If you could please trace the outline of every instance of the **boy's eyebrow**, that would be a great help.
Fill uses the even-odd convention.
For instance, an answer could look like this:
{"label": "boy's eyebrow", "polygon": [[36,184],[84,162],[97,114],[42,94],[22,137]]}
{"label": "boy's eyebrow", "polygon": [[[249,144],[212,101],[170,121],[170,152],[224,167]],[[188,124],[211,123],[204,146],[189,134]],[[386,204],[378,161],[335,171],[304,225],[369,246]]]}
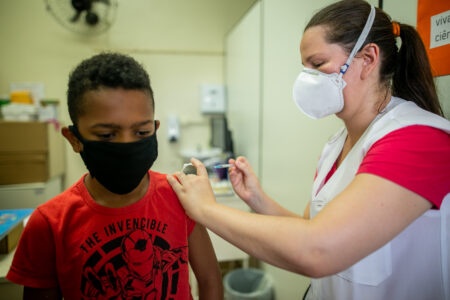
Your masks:
{"label": "boy's eyebrow", "polygon": [[132,124],[132,127],[138,127],[147,125],[155,122],[156,121],[150,119],[148,120],[144,120],[146,121],[139,122]]}
{"label": "boy's eyebrow", "polygon": [[116,129],[121,127],[121,126],[110,123],[98,123],[93,125],[89,128],[94,129],[101,128]]}
{"label": "boy's eyebrow", "polygon": [[[97,123],[90,127],[92,129],[98,128],[102,128],[117,129],[122,128],[122,126],[117,124],[111,123]],[[145,120],[145,121],[134,123],[130,126],[133,127],[138,127],[142,126],[147,125],[154,122],[154,120]]]}

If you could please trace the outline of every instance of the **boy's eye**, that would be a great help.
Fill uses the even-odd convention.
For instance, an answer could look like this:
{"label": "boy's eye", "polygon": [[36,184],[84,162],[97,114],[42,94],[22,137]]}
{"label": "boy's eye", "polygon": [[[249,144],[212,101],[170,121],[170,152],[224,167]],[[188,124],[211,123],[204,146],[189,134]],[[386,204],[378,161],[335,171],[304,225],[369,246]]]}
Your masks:
{"label": "boy's eye", "polygon": [[149,135],[151,135],[151,131],[149,130],[139,130],[138,132],[137,130],[137,135],[141,137],[151,136]]}
{"label": "boy's eye", "polygon": [[108,141],[106,140],[110,140],[115,137],[114,133],[99,133],[95,135],[101,140]]}

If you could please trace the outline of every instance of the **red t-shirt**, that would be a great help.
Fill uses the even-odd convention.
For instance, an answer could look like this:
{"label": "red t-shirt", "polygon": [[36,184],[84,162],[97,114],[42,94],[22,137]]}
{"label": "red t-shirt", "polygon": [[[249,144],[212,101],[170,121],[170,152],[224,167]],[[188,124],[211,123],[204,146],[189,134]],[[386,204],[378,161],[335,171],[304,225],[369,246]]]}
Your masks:
{"label": "red t-shirt", "polygon": [[39,288],[47,288],[60,287],[65,300],[77,299],[191,299],[189,283],[188,252],[188,237],[196,224],[189,219],[164,175],[149,171],[150,183],[146,195],[138,202],[122,208],[110,208],[98,205],[91,197],[81,179],[69,189],[37,208],[33,213],[25,227],[15,254],[7,279],[21,285]]}

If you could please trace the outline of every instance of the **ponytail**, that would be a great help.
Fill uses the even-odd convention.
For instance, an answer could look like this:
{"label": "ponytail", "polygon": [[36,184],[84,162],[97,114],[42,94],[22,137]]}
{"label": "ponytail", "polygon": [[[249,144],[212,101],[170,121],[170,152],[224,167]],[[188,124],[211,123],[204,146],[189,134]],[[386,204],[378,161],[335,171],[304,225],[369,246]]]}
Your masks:
{"label": "ponytail", "polygon": [[400,30],[399,34],[402,44],[397,55],[394,72],[392,79],[392,95],[415,102],[419,107],[436,114],[443,116],[443,112],[439,102],[430,64],[425,47],[417,31],[410,25],[393,22],[394,32],[397,24]]}

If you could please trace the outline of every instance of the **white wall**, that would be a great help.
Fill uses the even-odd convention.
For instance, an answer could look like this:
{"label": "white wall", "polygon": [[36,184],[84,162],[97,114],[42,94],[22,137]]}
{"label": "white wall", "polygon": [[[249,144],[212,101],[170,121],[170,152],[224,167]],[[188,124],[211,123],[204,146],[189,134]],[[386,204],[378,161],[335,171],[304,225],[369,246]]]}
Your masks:
{"label": "white wall", "polygon": [[242,155],[247,157],[252,164],[255,172],[259,175],[261,130],[260,121],[261,123],[261,82],[262,76],[261,69],[261,4],[257,2],[241,21],[233,29],[226,37],[226,48],[225,79],[227,86],[228,105],[227,112],[230,127],[233,132],[234,148],[236,155]]}

